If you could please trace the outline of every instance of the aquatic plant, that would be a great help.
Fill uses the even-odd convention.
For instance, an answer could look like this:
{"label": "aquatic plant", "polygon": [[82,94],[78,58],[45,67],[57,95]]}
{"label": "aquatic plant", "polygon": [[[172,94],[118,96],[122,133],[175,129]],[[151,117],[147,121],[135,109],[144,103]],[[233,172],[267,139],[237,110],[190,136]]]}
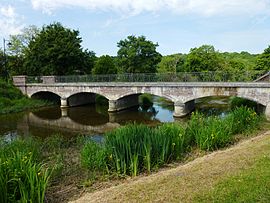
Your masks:
{"label": "aquatic plant", "polygon": [[51,170],[48,169],[38,161],[39,155],[38,146],[37,142],[30,139],[26,140],[19,140],[21,139],[10,142],[12,143],[7,143],[0,139],[0,195],[0,202],[6,203],[9,202],[35,202],[39,203],[44,202],[45,194],[46,189],[51,175]]}

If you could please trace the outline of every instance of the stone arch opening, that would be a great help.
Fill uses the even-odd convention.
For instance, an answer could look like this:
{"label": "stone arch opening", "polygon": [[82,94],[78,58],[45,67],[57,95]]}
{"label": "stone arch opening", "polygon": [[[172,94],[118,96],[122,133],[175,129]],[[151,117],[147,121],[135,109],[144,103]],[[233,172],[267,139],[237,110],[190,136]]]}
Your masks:
{"label": "stone arch opening", "polygon": [[101,95],[95,93],[87,92],[82,92],[71,95],[67,99],[67,105],[71,107],[87,105],[92,104],[96,104],[107,105],[108,107],[108,99],[105,97]]}
{"label": "stone arch opening", "polygon": [[203,96],[205,97],[201,97],[191,100],[187,101],[190,102],[194,101],[195,105],[195,109],[199,111],[208,115],[221,115],[229,113],[231,110],[239,106],[246,106],[253,109],[258,113],[263,113],[265,110],[265,106],[259,102],[254,99],[249,98],[242,96]]}
{"label": "stone arch opening", "polygon": [[53,102],[55,104],[60,105],[61,101],[61,97],[58,95],[52,92],[46,91],[41,91],[37,92],[32,95],[31,94],[31,98],[36,99],[45,100],[51,102]]}

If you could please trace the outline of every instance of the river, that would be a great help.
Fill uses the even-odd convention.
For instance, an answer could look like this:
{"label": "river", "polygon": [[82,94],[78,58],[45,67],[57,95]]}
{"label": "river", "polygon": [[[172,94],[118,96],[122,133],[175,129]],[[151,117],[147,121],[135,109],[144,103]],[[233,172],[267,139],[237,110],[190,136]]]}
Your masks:
{"label": "river", "polygon": [[[174,108],[172,103],[158,97],[153,96],[153,105],[149,107],[145,107],[141,106],[116,113],[107,113],[107,106],[93,105],[84,106],[62,109],[58,106],[42,108],[34,111],[29,111],[0,116],[0,134],[7,140],[13,139],[19,135],[24,137],[31,135],[44,138],[53,134],[61,134],[66,137],[81,135],[89,135],[98,140],[102,139],[102,135],[106,132],[128,123],[141,123],[149,125],[156,125],[165,122],[172,122],[179,121],[184,122],[188,120],[188,117],[184,118],[173,118],[173,112]],[[229,112],[229,98],[224,97],[218,98],[213,97],[196,100],[196,110],[200,111],[207,115],[211,115],[211,114],[223,116]]]}

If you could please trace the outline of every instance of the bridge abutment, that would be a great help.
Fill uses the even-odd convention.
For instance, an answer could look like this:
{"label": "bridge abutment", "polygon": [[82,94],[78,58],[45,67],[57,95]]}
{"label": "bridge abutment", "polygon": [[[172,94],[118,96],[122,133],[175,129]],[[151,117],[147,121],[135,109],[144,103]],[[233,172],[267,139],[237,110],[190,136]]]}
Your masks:
{"label": "bridge abutment", "polygon": [[135,106],[139,106],[139,95],[129,95],[131,96],[124,97],[120,99],[116,100],[109,100],[109,107],[108,111],[110,112],[114,112],[119,111],[130,108]]}
{"label": "bridge abutment", "polygon": [[190,101],[185,103],[178,102],[175,102],[174,107],[174,112],[173,116],[176,117],[183,117],[190,113],[191,113],[191,111],[195,109],[195,100]]}
{"label": "bridge abutment", "polygon": [[270,121],[270,103],[268,103],[265,110],[265,114],[268,121]]}

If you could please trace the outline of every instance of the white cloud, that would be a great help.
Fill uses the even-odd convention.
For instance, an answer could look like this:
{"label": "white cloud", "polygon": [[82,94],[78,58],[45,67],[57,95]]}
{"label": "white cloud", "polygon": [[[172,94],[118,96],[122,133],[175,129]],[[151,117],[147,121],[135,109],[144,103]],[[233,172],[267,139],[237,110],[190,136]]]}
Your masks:
{"label": "white cloud", "polygon": [[205,16],[222,15],[241,15],[245,14],[248,15],[265,14],[269,14],[270,8],[270,0],[31,0],[33,8],[38,10],[42,10],[43,12],[50,13],[60,8],[65,7],[79,7],[92,10],[106,10],[118,12],[125,14],[134,15],[138,14],[145,11],[148,12],[155,12],[163,10],[166,10],[180,14],[187,14],[191,13]]}
{"label": "white cloud", "polygon": [[21,22],[22,16],[20,16],[17,14],[16,13],[15,8],[9,5],[5,6],[0,5],[0,32],[3,36],[14,35],[20,33],[20,32],[24,25]]}

